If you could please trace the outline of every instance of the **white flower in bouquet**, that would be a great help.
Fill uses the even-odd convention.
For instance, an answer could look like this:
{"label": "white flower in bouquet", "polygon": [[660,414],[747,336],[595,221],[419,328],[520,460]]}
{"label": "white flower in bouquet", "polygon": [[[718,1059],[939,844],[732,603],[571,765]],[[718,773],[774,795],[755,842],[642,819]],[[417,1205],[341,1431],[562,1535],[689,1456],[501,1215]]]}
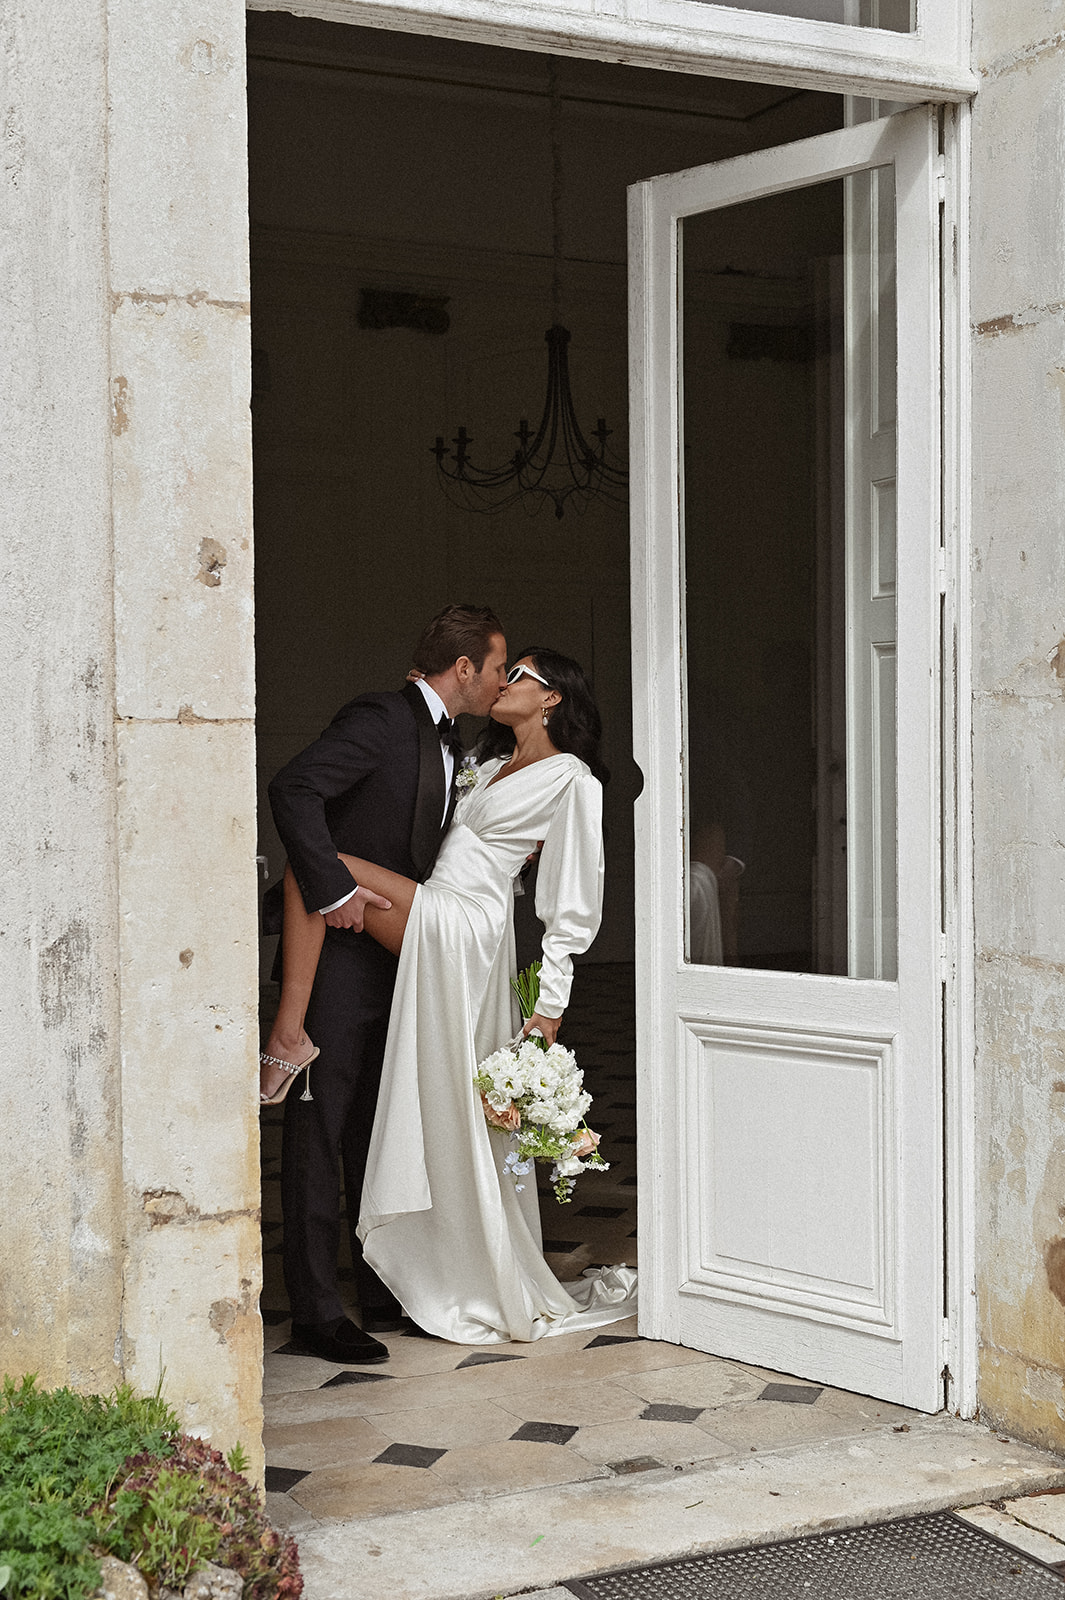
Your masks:
{"label": "white flower in bouquet", "polygon": [[[589,1168],[608,1169],[598,1152],[599,1136],[587,1128],[584,1118],[593,1098],[583,1087],[583,1077],[573,1052],[556,1043],[549,1047],[542,1038],[529,1036],[496,1051],[479,1064],[474,1079],[489,1123],[509,1131],[518,1148],[505,1157],[505,1169],[515,1177],[529,1172],[535,1160],[552,1161],[551,1180],[559,1203],[569,1202],[577,1175]],[[525,1018],[534,1014],[539,993],[539,963],[535,963],[513,981]]]}

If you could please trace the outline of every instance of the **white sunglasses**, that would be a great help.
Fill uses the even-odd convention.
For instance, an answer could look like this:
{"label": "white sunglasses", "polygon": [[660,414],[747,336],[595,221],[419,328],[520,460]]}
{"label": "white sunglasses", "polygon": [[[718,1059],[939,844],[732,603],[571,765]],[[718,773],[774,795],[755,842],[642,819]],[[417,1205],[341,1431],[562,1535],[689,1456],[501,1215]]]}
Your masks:
{"label": "white sunglasses", "polygon": [[507,674],[506,681],[508,685],[515,684],[522,675],[527,675],[539,682],[545,687],[552,688],[549,682],[533,669],[522,662],[512,667]]}

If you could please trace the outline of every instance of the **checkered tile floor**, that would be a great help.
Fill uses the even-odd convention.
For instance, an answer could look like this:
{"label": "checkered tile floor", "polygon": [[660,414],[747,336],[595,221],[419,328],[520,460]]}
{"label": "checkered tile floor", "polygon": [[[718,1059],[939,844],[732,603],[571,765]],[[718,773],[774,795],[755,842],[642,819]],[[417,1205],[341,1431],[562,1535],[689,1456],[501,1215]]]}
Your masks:
{"label": "checkered tile floor", "polygon": [[[391,1360],[375,1367],[343,1368],[291,1350],[280,1262],[280,1113],[263,1113],[264,1294],[267,1487],[271,1515],[294,1532],[325,1519],[363,1517],[638,1472],[674,1472],[722,1457],[904,1424],[910,1412],[637,1336],[635,1321],[530,1344],[469,1349],[410,1333],[385,1336]],[[546,1254],[564,1282],[594,1263],[636,1263],[636,1207],[633,974],[630,966],[581,966],[563,1038],[577,1053],[595,1100],[591,1122],[602,1132],[609,1173],[584,1175],[571,1205],[559,1208],[549,1191],[541,1192]],[[349,1260],[341,1267],[341,1283],[352,1281]]]}

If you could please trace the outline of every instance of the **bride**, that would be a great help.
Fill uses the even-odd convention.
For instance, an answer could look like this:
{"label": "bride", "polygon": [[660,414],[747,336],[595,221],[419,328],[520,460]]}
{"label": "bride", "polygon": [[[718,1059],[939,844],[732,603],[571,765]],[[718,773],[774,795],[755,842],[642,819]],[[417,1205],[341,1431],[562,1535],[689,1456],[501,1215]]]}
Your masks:
{"label": "bride", "polygon": [[[382,1079],[357,1228],[368,1261],[421,1329],[453,1342],[478,1344],[532,1339],[621,1320],[635,1311],[635,1273],[628,1268],[598,1269],[575,1284],[561,1285],[543,1259],[535,1182],[518,1185],[505,1165],[510,1136],[488,1125],[473,1081],[477,1064],[517,1032],[517,1007],[509,982],[515,970],[512,904],[515,878],[541,844],[535,908],[545,926],[538,1010],[524,1025],[553,1043],[570,994],[573,955],[586,950],[600,927],[603,884],[601,722],[586,678],[578,663],[553,651],[534,647],[512,668],[493,708],[479,763],[460,774],[461,797],[430,878],[422,885],[366,860],[341,854],[356,882],[391,902],[389,910],[367,905],[364,929],[399,959]],[[325,930],[321,915],[306,912],[290,868],[285,871],[284,982],[277,1025],[298,1038]]]}

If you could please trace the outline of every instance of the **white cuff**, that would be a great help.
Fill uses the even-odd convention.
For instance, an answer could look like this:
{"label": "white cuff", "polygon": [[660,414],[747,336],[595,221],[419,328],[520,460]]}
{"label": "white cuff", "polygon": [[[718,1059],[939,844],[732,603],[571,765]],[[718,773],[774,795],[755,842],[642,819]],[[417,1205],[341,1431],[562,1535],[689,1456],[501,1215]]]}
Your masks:
{"label": "white cuff", "polygon": [[358,884],[350,892],[330,905],[318,909],[321,915],[323,915],[334,910],[347,903],[357,891]]}

